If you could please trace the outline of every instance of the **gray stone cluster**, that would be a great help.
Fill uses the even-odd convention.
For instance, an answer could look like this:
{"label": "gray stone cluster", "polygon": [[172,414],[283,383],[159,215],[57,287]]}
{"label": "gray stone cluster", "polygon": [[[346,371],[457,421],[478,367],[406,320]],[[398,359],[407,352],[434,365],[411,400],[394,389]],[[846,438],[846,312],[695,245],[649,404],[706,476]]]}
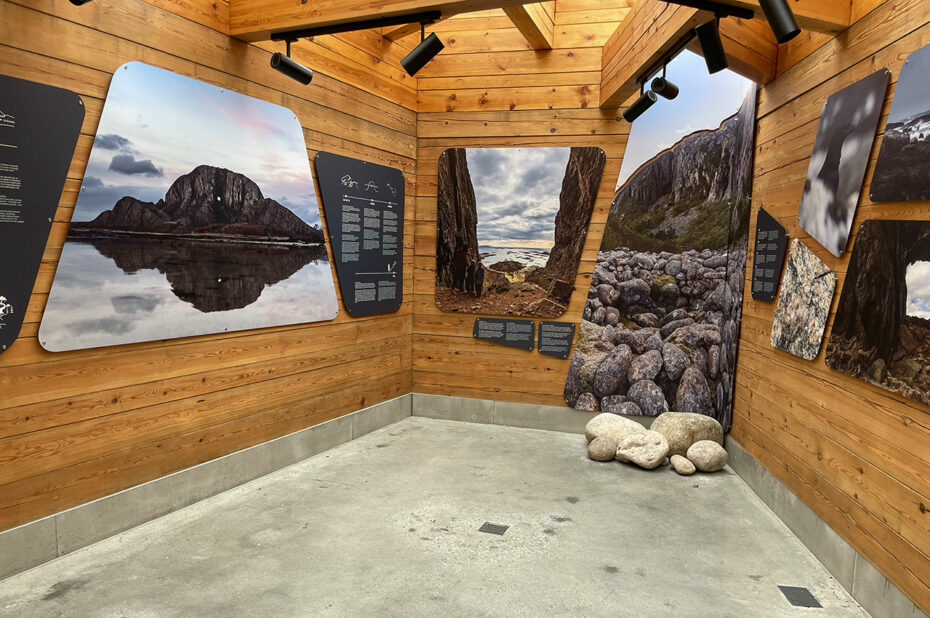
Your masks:
{"label": "gray stone cluster", "polygon": [[632,415],[657,416],[672,409],[714,416],[728,425],[732,383],[732,362],[735,358],[744,276],[745,261],[723,250],[686,251],[680,254],[643,252],[621,249],[599,253],[565,390],[565,401],[577,409]]}

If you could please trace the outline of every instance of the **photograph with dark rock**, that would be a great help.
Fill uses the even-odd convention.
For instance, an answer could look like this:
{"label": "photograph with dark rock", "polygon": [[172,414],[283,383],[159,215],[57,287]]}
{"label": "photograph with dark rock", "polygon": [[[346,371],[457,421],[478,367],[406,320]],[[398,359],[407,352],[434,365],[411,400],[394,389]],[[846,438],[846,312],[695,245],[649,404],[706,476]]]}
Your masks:
{"label": "photograph with dark rock", "polygon": [[[620,185],[612,202],[564,390],[565,403],[577,409],[627,415],[656,416],[671,411],[713,416],[727,430],[731,422],[734,373],[744,287],[750,211],[756,100],[756,88],[751,82],[729,71],[707,76],[701,58],[686,51],[668,67],[686,87],[678,100],[657,102],[660,112],[643,116],[633,125],[620,176]],[[712,105],[702,94],[715,92]]]}
{"label": "photograph with dark rock", "polygon": [[839,257],[845,252],[857,207],[890,76],[888,69],[881,69],[830,96],[824,104],[807,173],[799,214],[799,224],[810,236],[835,256]]}
{"label": "photograph with dark rock", "polygon": [[826,363],[829,367],[925,404],[930,404],[930,221],[884,221],[871,220],[862,224],[858,230],[832,330],[826,348]]}
{"label": "photograph with dark rock", "polygon": [[836,275],[823,261],[800,240],[794,238],[790,247],[771,332],[771,343],[773,347],[807,360],[814,360],[819,353],[836,285]]}
{"label": "photograph with dark rock", "polygon": [[115,72],[39,332],[39,343],[52,352],[334,319],[338,306],[301,125],[288,109],[140,63],[130,63]]}
{"label": "photograph with dark rock", "polygon": [[888,117],[870,188],[870,198],[874,202],[916,201],[930,200],[930,80],[926,79],[930,71],[930,46],[924,46],[910,55],[904,64],[896,82],[894,98]]}
{"label": "photograph with dark rock", "polygon": [[441,311],[546,318],[557,318],[567,310],[606,158],[602,149],[595,147],[525,148],[451,148],[442,153],[439,160],[437,218],[437,251],[435,302]]}

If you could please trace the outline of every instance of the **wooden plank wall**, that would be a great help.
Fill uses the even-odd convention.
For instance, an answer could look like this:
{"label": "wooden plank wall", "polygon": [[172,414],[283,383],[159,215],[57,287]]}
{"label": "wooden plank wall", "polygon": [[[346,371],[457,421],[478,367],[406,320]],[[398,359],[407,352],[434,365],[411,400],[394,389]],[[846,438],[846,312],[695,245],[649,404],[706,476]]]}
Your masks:
{"label": "wooden plank wall", "polygon": [[[826,368],[822,354],[812,363],[772,349],[770,339],[775,303],[754,302],[747,294],[736,375],[736,405],[732,435],[835,530],[927,612],[930,606],[930,408]],[[884,127],[898,76],[907,55],[930,42],[930,0],[906,0],[871,4],[873,10],[840,36],[824,43],[809,56],[799,61],[760,92],[753,206],[763,206],[784,224],[792,237],[801,239],[838,274],[838,289],[833,306],[834,312],[850,258],[834,258],[798,227],[797,214],[822,107],[829,95],[884,66],[891,70],[893,84],[886,99],[880,129]],[[872,204],[868,198],[868,187],[881,139],[877,139],[853,230],[865,219],[930,219],[928,203]]]}
{"label": "wooden plank wall", "polygon": [[225,33],[225,3],[176,0],[98,0],[78,8],[63,0],[0,0],[0,69],[2,73],[75,90],[84,98],[87,114],[21,336],[0,358],[0,530],[4,529],[409,392],[411,379],[413,285],[410,277],[401,311],[396,314],[353,320],[342,310],[335,321],[57,354],[45,353],[36,340],[37,329],[113,71],[129,60],[141,61],[290,107],[302,122],[309,156],[322,149],[398,167],[405,172],[408,216],[404,260],[408,274],[413,271],[413,212],[416,181],[416,83],[380,59],[404,54],[403,47],[387,45],[371,32],[325,38],[295,45],[295,55],[318,72],[307,88],[269,69],[269,51],[231,39]]}
{"label": "wooden plank wall", "polygon": [[440,153],[448,147],[529,146],[600,146],[608,155],[602,183],[569,310],[561,319],[579,322],[626,141],[629,125],[616,119],[617,110],[598,110],[601,57],[601,47],[628,10],[627,0],[557,0],[553,50],[534,53],[501,10],[448,19],[435,27],[447,48],[419,73],[418,172],[416,207],[415,303],[413,379],[415,392],[560,405],[568,362],[471,339],[475,315],[440,312],[434,303],[437,163]]}

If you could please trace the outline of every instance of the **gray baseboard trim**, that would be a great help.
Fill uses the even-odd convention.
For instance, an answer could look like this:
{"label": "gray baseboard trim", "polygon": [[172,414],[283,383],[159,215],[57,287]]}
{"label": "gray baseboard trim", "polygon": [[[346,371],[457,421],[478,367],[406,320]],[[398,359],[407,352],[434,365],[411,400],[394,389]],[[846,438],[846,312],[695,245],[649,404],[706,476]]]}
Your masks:
{"label": "gray baseboard trim", "polygon": [[729,465],[774,513],[826,568],[866,611],[876,618],[915,618],[926,617],[925,613],[791,491],[729,435],[725,444],[729,455]]}
{"label": "gray baseboard trim", "polygon": [[[546,430],[570,433],[584,433],[585,426],[589,420],[599,413],[583,412],[564,406],[556,406],[467,398],[432,394],[412,393],[412,415],[438,419]],[[648,427],[652,424],[653,417],[630,417]]]}
{"label": "gray baseboard trim", "polygon": [[288,466],[408,417],[412,415],[412,398],[410,393],[291,434],[200,464],[0,533],[0,579],[16,574],[86,546]]}

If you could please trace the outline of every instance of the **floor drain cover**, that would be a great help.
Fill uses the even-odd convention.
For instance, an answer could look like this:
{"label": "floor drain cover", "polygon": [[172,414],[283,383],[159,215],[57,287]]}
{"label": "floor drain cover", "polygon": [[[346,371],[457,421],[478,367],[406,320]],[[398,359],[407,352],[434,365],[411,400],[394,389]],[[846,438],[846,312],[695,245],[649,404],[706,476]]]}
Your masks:
{"label": "floor drain cover", "polygon": [[821,608],[822,606],[812,594],[809,589],[803,587],[783,586],[779,585],[778,587],[793,606],[809,608]]}
{"label": "floor drain cover", "polygon": [[493,524],[489,522],[485,522],[479,529],[480,533],[481,532],[498,535],[502,535],[508,530],[509,526],[503,525]]}

